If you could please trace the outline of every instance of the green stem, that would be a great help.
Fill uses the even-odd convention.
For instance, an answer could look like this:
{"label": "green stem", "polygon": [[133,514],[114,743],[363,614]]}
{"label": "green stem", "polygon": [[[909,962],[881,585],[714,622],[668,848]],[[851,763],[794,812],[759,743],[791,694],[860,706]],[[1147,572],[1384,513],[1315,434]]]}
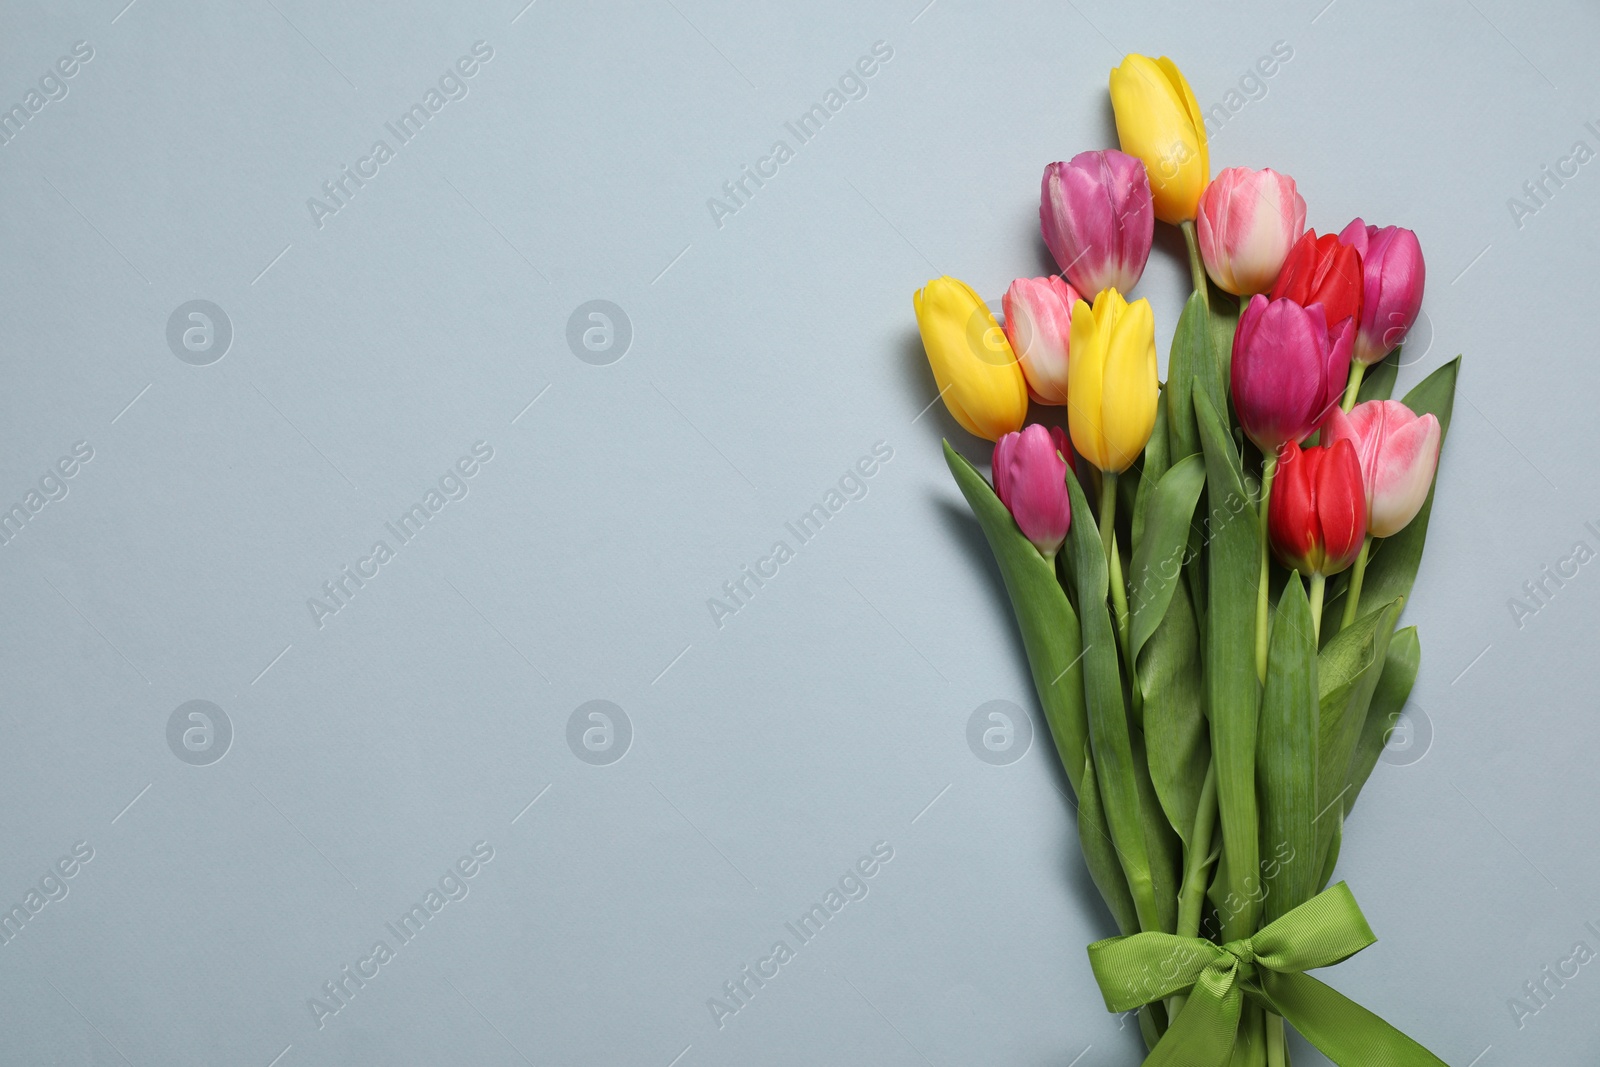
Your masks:
{"label": "green stem", "polygon": [[1259,551],[1260,561],[1256,623],[1256,665],[1259,678],[1264,685],[1266,676],[1269,630],[1269,604],[1270,552],[1268,522],[1268,512],[1271,490],[1277,467],[1277,457],[1275,453],[1264,456],[1261,494],[1259,506]]}
{"label": "green stem", "polygon": [[1110,591],[1115,613],[1118,638],[1129,682],[1135,722],[1142,722],[1142,695],[1131,658],[1131,636],[1130,615],[1115,531],[1116,494],[1118,477],[1116,473],[1102,472],[1099,525],[1101,537],[1108,564]]}
{"label": "green stem", "polygon": [[1311,578],[1309,591],[1310,599],[1310,608],[1314,634],[1314,645],[1320,646],[1320,628],[1323,610],[1326,578],[1323,574],[1316,574]]}
{"label": "green stem", "polygon": [[1284,1024],[1282,1017],[1268,1012],[1265,1017],[1266,1037],[1266,1056],[1268,1067],[1288,1067],[1288,1053],[1285,1038]]}
{"label": "green stem", "polygon": [[1357,362],[1352,362],[1349,374],[1348,384],[1341,405],[1343,411],[1348,412],[1356,402],[1367,365]]}
{"label": "green stem", "polygon": [[1341,629],[1352,624],[1356,620],[1365,571],[1368,563],[1373,538],[1369,535],[1365,540],[1353,567],[1347,591],[1347,599],[1341,622]]}
{"label": "green stem", "polygon": [[1198,244],[1195,224],[1192,220],[1181,222],[1180,227],[1186,241],[1191,272],[1193,290],[1208,295],[1205,268]]}
{"label": "green stem", "polygon": [[[1210,865],[1217,812],[1216,785],[1216,770],[1214,761],[1208,765],[1185,855],[1185,870],[1179,894],[1176,933],[1179,937],[1197,937],[1202,917],[1208,872]],[[1187,994],[1175,994],[1167,1000],[1169,1019],[1175,1021],[1187,1001]]]}

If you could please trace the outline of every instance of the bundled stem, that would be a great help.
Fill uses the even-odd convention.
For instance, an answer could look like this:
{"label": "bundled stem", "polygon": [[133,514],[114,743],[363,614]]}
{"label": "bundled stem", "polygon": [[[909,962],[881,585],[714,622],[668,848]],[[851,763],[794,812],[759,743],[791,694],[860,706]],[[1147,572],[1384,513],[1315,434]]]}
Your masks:
{"label": "bundled stem", "polygon": [[1268,656],[1270,551],[1268,521],[1269,499],[1278,463],[1276,454],[1268,454],[1263,459],[1263,472],[1259,511],[1259,540],[1260,562],[1256,618],[1256,666],[1258,678],[1265,683]]}

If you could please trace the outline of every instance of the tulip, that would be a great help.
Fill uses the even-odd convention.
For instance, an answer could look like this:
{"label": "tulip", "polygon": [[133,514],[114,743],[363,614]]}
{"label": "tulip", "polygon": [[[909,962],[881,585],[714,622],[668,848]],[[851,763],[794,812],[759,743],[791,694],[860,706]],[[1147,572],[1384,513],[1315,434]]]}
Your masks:
{"label": "tulip", "polygon": [[1165,56],[1157,60],[1131,53],[1110,75],[1109,87],[1121,150],[1143,161],[1150,180],[1155,216],[1172,225],[1196,219],[1198,202],[1210,176],[1208,150],[1203,116],[1187,81],[1174,63]]}
{"label": "tulip", "polygon": [[993,458],[993,481],[997,495],[1010,512],[1025,537],[1049,560],[1056,555],[1070,528],[1071,512],[1065,477],[1068,464],[1065,458],[1071,454],[1066,436],[1059,427],[1045,427],[1037,423],[1026,426],[1021,432],[1005,434],[996,442]]}
{"label": "tulip", "polygon": [[1117,150],[1083,152],[1068,162],[1050,163],[1045,170],[1041,189],[1040,221],[1043,238],[1061,270],[1078,290],[1091,294],[1112,287],[1123,293],[1130,291],[1142,276],[1152,245],[1154,216],[1149,179],[1140,161]]}
{"label": "tulip", "polygon": [[1335,408],[1324,425],[1322,436],[1326,442],[1350,441],[1358,456],[1364,485],[1368,529],[1373,537],[1389,537],[1403,529],[1416,516],[1427,496],[1435,474],[1442,438],[1440,423],[1432,413],[1417,416],[1401,401],[1376,400],[1357,404],[1348,414]]}
{"label": "tulip", "polygon": [[1057,276],[1034,279],[1015,279],[1002,298],[1005,319],[1004,332],[1019,360],[1030,396],[1036,403],[1059,406],[1067,403],[1071,310],[1081,298],[1072,286]]}
{"label": "tulip", "polygon": [[1332,444],[1302,449],[1296,442],[1287,442],[1280,451],[1269,508],[1269,530],[1273,552],[1286,565],[1308,577],[1323,577],[1341,572],[1354,563],[1366,539],[1367,523],[1361,469],[1353,444],[1342,439]]}
{"label": "tulip", "polygon": [[1197,221],[1199,247],[1209,276],[1223,289],[1238,296],[1250,296],[1271,289],[1290,252],[1304,231],[1306,207],[1293,179],[1268,169],[1255,171],[1244,168],[1231,168],[1221,171],[1201,196]]}
{"label": "tulip", "polygon": [[1318,302],[1324,306],[1327,321],[1334,325],[1347,317],[1360,322],[1363,304],[1363,279],[1361,255],[1356,249],[1343,243],[1336,234],[1327,234],[1319,238],[1313,230],[1308,230],[1294,246],[1270,292],[1271,300],[1290,299],[1304,307]]}
{"label": "tulip", "polygon": [[1127,469],[1141,453],[1154,427],[1159,389],[1153,315],[1147,299],[1128,304],[1116,289],[1100,291],[1091,306],[1080,300],[1071,319],[1071,358],[1069,368],[1069,424],[1071,439],[1079,454],[1104,473],[1115,474]]}
{"label": "tulip", "polygon": [[1028,397],[1024,376],[1006,336],[982,300],[963,282],[947,276],[932,280],[914,295],[914,307],[924,347],[942,398],[954,419],[968,432],[992,441],[1021,428],[1027,411]]}
{"label": "tulip", "polygon": [[1354,348],[1354,360],[1365,367],[1378,362],[1401,344],[1419,314],[1425,280],[1425,266],[1419,242],[1413,231],[1393,226],[1381,228],[1366,225],[1357,217],[1339,235],[1339,240],[1357,250],[1363,263],[1363,307]]}
{"label": "tulip", "polygon": [[1289,299],[1271,299],[1259,294],[1253,296],[1241,317],[1234,340],[1230,376],[1235,409],[1244,432],[1269,459],[1283,442],[1303,440],[1336,406],[1347,379],[1355,328],[1353,319],[1346,318],[1329,327],[1322,304],[1305,307]]}

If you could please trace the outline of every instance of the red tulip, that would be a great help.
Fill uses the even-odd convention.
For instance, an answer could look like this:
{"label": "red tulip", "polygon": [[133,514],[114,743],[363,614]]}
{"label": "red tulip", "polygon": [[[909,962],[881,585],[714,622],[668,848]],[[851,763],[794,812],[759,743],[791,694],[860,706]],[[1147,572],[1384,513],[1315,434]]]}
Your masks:
{"label": "red tulip", "polygon": [[1307,230],[1291,251],[1270,292],[1271,300],[1290,299],[1304,307],[1321,302],[1329,324],[1336,324],[1346,318],[1354,318],[1359,325],[1363,306],[1363,269],[1361,255],[1356,247],[1343,243],[1337,234],[1326,234],[1319,238],[1313,230]]}
{"label": "red tulip", "polygon": [[1054,558],[1069,531],[1071,520],[1070,502],[1065,477],[1071,450],[1061,428],[1030,424],[1021,431],[1003,435],[996,443],[993,456],[993,481],[997,495],[1010,512],[1022,532],[1046,558]]}
{"label": "red tulip", "polygon": [[1250,300],[1241,317],[1234,340],[1230,375],[1234,405],[1241,427],[1264,454],[1272,454],[1283,442],[1303,440],[1336,407],[1347,380],[1355,330],[1355,320],[1347,318],[1330,326],[1319,302],[1306,307],[1288,299],[1269,300],[1259,293]]}
{"label": "red tulip", "polygon": [[1343,438],[1332,445],[1304,448],[1292,441],[1282,446],[1269,503],[1269,534],[1275,554],[1286,565],[1308,577],[1333,575],[1350,567],[1361,550],[1367,532],[1366,501],[1360,465],[1354,446]]}

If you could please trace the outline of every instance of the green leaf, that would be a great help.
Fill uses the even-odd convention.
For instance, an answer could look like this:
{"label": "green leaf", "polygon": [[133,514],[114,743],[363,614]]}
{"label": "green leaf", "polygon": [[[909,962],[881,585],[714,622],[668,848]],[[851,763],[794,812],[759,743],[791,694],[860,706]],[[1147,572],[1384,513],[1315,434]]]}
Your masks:
{"label": "green leaf", "polygon": [[1204,394],[1196,393],[1194,402],[1207,465],[1208,598],[1205,649],[1207,706],[1217,778],[1218,805],[1229,881],[1222,898],[1236,897],[1241,906],[1229,911],[1222,935],[1228,940],[1250,936],[1256,930],[1256,906],[1251,903],[1260,854],[1255,765],[1259,686],[1255,669],[1255,618],[1259,567],[1258,522],[1244,487],[1239,455],[1216,407]]}
{"label": "green leaf", "polygon": [[1215,285],[1210,285],[1210,302],[1209,331],[1215,379],[1220,386],[1220,394],[1212,396],[1213,403],[1218,409],[1219,415],[1226,416],[1227,410],[1223,405],[1231,394],[1231,360],[1233,343],[1244,302],[1228,294]]}
{"label": "green leaf", "polygon": [[1356,799],[1375,766],[1388,737],[1408,699],[1420,665],[1420,645],[1416,628],[1412,626],[1396,631],[1389,643],[1382,671],[1371,698],[1369,710],[1348,773],[1349,790],[1344,797],[1344,811],[1347,815],[1353,808]]}
{"label": "green leaf", "polygon": [[[1010,596],[1036,689],[1059,754],[1075,793],[1081,793],[1081,775],[1088,749],[1088,731],[1079,658],[1081,639],[1079,622],[1055,574],[1055,569],[1025,537],[984,477],[945,441],[944,450],[947,464],[985,533]],[[1075,526],[1095,527],[1086,507],[1077,513]]]}
{"label": "green leaf", "polygon": [[1126,936],[1139,931],[1138,915],[1108,828],[1092,760],[1087,758],[1080,772],[1082,785],[1079,791],[1078,818],[1080,845],[1092,878],[1111,912],[1120,932]]}
{"label": "green leaf", "polygon": [[[1204,684],[1199,637],[1185,582],[1175,584],[1168,610],[1138,658],[1138,678],[1144,697],[1144,726],[1150,777],[1164,813],[1187,847],[1194,847],[1190,839],[1206,771],[1211,761],[1210,741],[1203,699]],[[1209,840],[1198,846],[1209,851]]]}
{"label": "green leaf", "polygon": [[1169,467],[1168,438],[1166,427],[1166,397],[1164,392],[1158,400],[1156,420],[1143,454],[1138,489],[1131,520],[1131,544],[1137,546],[1142,540],[1145,517],[1151,497],[1158,483]]}
{"label": "green leaf", "polygon": [[1152,779],[1144,734],[1135,728],[1131,735],[1133,762],[1140,801],[1140,808],[1151,871],[1151,878],[1155,904],[1155,926],[1146,928],[1168,933],[1176,932],[1177,912],[1182,854],[1180,841],[1166,817]]}
{"label": "green leaf", "polygon": [[1066,478],[1073,514],[1079,518],[1070,529],[1066,549],[1072,556],[1082,628],[1082,672],[1092,757],[1109,830],[1130,888],[1142,930],[1160,929],[1130,724],[1123,694],[1117,643],[1107,604],[1109,582],[1107,562],[1096,526],[1086,519],[1092,513],[1075,475],[1069,468]]}
{"label": "green leaf", "polygon": [[1142,648],[1161,622],[1182,572],[1194,509],[1205,484],[1205,468],[1202,456],[1187,456],[1168,470],[1148,498],[1141,538],[1137,542],[1128,572],[1130,622],[1130,655],[1136,664]]}
{"label": "green leaf", "polygon": [[1394,353],[1368,368],[1365,373],[1358,391],[1357,401],[1383,400],[1391,398],[1398,374],[1400,351],[1397,347]]}
{"label": "green leaf", "polygon": [[1209,380],[1210,372],[1205,366],[1209,352],[1208,339],[1208,317],[1204,296],[1196,291],[1188,299],[1175,330],[1170,351],[1166,389],[1168,413],[1169,457],[1182,458],[1200,451],[1199,433],[1194,415],[1193,396],[1197,376],[1204,374]]}
{"label": "green leaf", "polygon": [[1390,638],[1405,601],[1398,597],[1359,619],[1328,642],[1318,657],[1319,704],[1318,785],[1319,850],[1315,863],[1319,868],[1336,825],[1341,819],[1349,769],[1387,653]]}
{"label": "green leaf", "polygon": [[1257,753],[1257,774],[1260,785],[1262,852],[1267,858],[1263,871],[1267,891],[1262,922],[1271,922],[1315,895],[1320,868],[1308,861],[1317,854],[1318,776],[1318,727],[1317,654],[1309,602],[1298,574],[1292,571],[1278,603],[1272,626],[1266,680],[1262,696]]}

